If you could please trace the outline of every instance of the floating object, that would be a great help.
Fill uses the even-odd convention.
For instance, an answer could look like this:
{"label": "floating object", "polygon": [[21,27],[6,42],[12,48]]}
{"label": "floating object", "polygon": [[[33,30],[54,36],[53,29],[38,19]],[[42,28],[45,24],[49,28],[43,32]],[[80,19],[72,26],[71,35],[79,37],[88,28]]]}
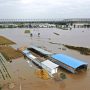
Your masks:
{"label": "floating object", "polygon": [[47,71],[43,69],[38,69],[40,70],[36,70],[36,75],[40,78],[45,80],[49,79],[49,75]]}

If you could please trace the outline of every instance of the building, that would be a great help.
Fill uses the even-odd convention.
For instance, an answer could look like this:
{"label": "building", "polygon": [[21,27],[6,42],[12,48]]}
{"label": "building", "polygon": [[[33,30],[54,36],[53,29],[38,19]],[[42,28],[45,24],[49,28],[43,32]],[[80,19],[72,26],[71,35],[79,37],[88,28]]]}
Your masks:
{"label": "building", "polygon": [[57,64],[61,67],[64,68],[69,71],[73,73],[77,73],[75,72],[79,71],[83,69],[87,69],[87,66],[88,64],[82,61],[76,59],[63,54],[55,54],[51,56],[51,61],[52,61]]}
{"label": "building", "polygon": [[27,49],[30,50],[36,53],[41,56],[46,57],[51,55],[53,54],[41,48],[35,46],[31,46],[31,47]]}
{"label": "building", "polygon": [[23,51],[22,51],[25,56],[37,65],[41,67],[41,60],[40,62],[41,58],[39,61],[37,57],[36,57],[32,54],[31,54],[29,50],[25,50]]}
{"label": "building", "polygon": [[49,60],[46,60],[42,62],[41,61],[42,67],[43,68],[48,71],[49,75],[51,76],[56,73],[57,73],[57,70],[59,65],[58,65],[54,63]]}
{"label": "building", "polygon": [[22,51],[25,56],[37,65],[42,68],[46,70],[47,72],[48,70],[48,74],[52,77],[54,73],[57,73],[57,70],[59,65],[58,65],[54,63],[49,60],[45,60],[44,58],[44,60],[35,56],[32,54],[31,54],[29,50],[26,50]]}
{"label": "building", "polygon": [[26,49],[27,50],[25,50],[21,52],[25,55],[30,53],[30,51]]}

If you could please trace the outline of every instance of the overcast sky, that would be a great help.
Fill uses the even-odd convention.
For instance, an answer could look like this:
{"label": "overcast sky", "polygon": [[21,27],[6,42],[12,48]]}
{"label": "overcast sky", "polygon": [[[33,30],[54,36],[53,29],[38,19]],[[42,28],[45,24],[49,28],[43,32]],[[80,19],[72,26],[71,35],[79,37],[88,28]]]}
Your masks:
{"label": "overcast sky", "polygon": [[46,19],[49,18],[47,19],[55,18],[53,19],[58,18],[89,18],[90,16],[90,0],[0,0],[0,18],[5,18],[9,19],[12,18],[16,19],[14,18],[27,19],[34,19],[38,18],[39,19],[44,19],[42,18]]}

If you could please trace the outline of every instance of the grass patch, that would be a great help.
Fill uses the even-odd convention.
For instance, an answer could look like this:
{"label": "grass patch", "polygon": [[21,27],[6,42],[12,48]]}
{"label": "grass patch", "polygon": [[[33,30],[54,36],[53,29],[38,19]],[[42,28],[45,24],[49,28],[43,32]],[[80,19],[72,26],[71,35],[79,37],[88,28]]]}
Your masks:
{"label": "grass patch", "polygon": [[8,61],[12,61],[12,59],[15,59],[23,56],[23,54],[18,50],[16,50],[10,46],[6,47],[7,46],[2,46],[1,48],[0,46],[0,51],[6,59]]}
{"label": "grass patch", "polygon": [[30,30],[25,30],[24,34],[25,33],[30,33]]}
{"label": "grass patch", "polygon": [[90,55],[90,48],[83,47],[79,47],[67,45],[63,45],[66,47],[70,49],[77,50],[78,51],[82,54],[86,55]]}
{"label": "grass patch", "polygon": [[0,45],[12,45],[16,43],[2,36],[0,36]]}

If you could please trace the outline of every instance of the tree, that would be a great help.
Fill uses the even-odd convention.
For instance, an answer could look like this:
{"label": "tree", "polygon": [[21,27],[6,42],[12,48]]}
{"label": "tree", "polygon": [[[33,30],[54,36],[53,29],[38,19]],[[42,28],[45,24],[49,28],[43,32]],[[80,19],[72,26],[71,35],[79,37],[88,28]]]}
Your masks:
{"label": "tree", "polygon": [[61,72],[60,77],[62,80],[66,79],[66,76],[63,72],[62,74]]}

